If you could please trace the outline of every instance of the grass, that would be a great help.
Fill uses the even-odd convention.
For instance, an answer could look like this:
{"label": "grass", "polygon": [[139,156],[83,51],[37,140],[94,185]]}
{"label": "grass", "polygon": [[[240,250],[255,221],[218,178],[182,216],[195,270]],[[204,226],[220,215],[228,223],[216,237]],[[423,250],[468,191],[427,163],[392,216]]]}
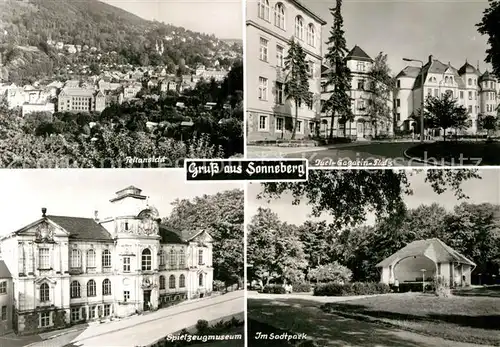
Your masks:
{"label": "grass", "polygon": [[444,142],[426,143],[415,146],[407,150],[407,154],[412,157],[427,160],[431,163],[443,164],[443,160],[454,165],[500,165],[500,159],[498,156],[500,149],[500,142],[470,141],[455,141],[451,140]]}
{"label": "grass", "polygon": [[488,296],[474,296],[472,291],[468,296],[455,296],[448,298],[439,298],[431,294],[411,293],[396,295],[380,296],[336,303],[328,303],[322,306],[323,311],[346,317],[389,325],[430,336],[434,336],[455,341],[500,346],[500,298]]}

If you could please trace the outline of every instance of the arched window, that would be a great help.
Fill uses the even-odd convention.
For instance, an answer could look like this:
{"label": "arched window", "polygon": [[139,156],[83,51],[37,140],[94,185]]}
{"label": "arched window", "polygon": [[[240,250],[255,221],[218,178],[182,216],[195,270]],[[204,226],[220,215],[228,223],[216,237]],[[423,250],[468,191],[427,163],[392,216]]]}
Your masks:
{"label": "arched window", "polygon": [[181,249],[179,253],[179,265],[180,267],[184,267],[185,265],[185,254],[183,249]]}
{"label": "arched window", "polygon": [[296,37],[301,40],[303,40],[303,36],[304,26],[303,19],[301,16],[297,16],[295,19],[295,37]]}
{"label": "arched window", "polygon": [[159,257],[159,265],[161,266],[165,266],[166,262],[166,256],[164,251],[162,250],[160,250]]}
{"label": "arched window", "polygon": [[169,263],[171,268],[175,268],[176,264],[176,254],[174,249],[171,249],[170,252],[170,256]]}
{"label": "arched window", "polygon": [[448,76],[445,76],[445,82],[446,84],[450,81],[449,80]]}
{"label": "arched window", "polygon": [[141,269],[144,271],[150,271],[152,268],[152,261],[151,250],[148,248],[147,248],[142,251],[141,262]]}
{"label": "arched window", "polygon": [[96,266],[96,262],[95,251],[92,249],[91,249],[87,251],[87,267],[90,268],[95,268]]}
{"label": "arched window", "polygon": [[308,25],[307,36],[307,42],[310,46],[315,47],[316,38],[315,33],[315,28],[313,24],[312,23]]}
{"label": "arched window", "polygon": [[259,18],[269,21],[270,17],[270,10],[269,1],[267,0],[259,0],[258,5],[258,14]]}
{"label": "arched window", "polygon": [[181,288],[185,288],[185,277],[182,273],[179,278],[179,287]]}
{"label": "arched window", "polygon": [[203,286],[203,274],[199,274],[199,286]]}
{"label": "arched window", "polygon": [[471,86],[472,84],[472,80],[470,77],[468,80],[468,85]]}
{"label": "arched window", "polygon": [[452,83],[454,82],[452,81],[454,81],[452,76],[449,77],[449,82]]}
{"label": "arched window", "polygon": [[45,302],[50,301],[50,292],[49,285],[46,283],[42,283],[40,287],[40,300],[41,302]]}
{"label": "arched window", "polygon": [[176,288],[176,284],[175,281],[176,283],[175,277],[174,275],[170,275],[169,280],[169,287],[170,289],[174,289]]}
{"label": "arched window", "polygon": [[275,26],[281,28],[281,29],[285,29],[285,9],[283,4],[281,3],[277,3],[275,6],[274,18],[274,22]]}
{"label": "arched window", "polygon": [[88,297],[92,297],[96,296],[96,282],[93,280],[89,280],[87,283],[87,295]]}
{"label": "arched window", "polygon": [[71,268],[81,268],[81,255],[79,250],[77,249],[72,249],[71,254]]}
{"label": "arched window", "polygon": [[111,295],[111,281],[108,279],[104,279],[102,283],[102,289],[103,295]]}
{"label": "arched window", "polygon": [[111,267],[111,254],[109,250],[105,249],[102,254],[102,267]]}
{"label": "arched window", "polygon": [[70,285],[70,297],[73,298],[80,298],[81,296],[81,287],[79,282],[77,281],[72,281]]}
{"label": "arched window", "polygon": [[160,290],[165,289],[166,284],[165,277],[161,275],[159,278],[159,288]]}

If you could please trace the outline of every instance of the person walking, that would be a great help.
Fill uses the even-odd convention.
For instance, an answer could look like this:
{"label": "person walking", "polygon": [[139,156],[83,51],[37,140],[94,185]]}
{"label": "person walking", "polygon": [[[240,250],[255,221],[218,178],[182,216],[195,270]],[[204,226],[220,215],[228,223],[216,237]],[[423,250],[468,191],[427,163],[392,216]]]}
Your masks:
{"label": "person walking", "polygon": [[394,282],[394,288],[395,292],[399,292],[399,282],[397,278],[396,278]]}

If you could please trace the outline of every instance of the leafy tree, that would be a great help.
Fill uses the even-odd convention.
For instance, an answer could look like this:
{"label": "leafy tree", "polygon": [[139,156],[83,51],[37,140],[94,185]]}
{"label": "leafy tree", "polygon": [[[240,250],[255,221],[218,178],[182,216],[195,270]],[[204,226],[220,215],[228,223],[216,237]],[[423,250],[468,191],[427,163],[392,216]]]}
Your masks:
{"label": "leafy tree", "polygon": [[173,201],[174,207],[170,215],[162,221],[165,225],[178,230],[205,230],[214,238],[213,249],[214,279],[224,281],[227,285],[242,282],[244,270],[243,247],[244,198],[243,191],[235,189],[212,195],[205,195],[195,198],[191,201],[187,199]]}
{"label": "leafy tree", "polygon": [[286,74],[284,86],[284,92],[287,100],[293,99],[295,106],[295,114],[293,128],[291,138],[293,140],[296,134],[298,121],[299,109],[303,103],[309,103],[312,99],[312,95],[309,89],[309,81],[307,69],[306,54],[301,45],[292,38],[289,47],[287,55],[285,58],[285,66]]}
{"label": "leafy tree", "polygon": [[342,265],[335,261],[334,263],[323,265],[319,265],[318,267],[311,269],[308,276],[310,280],[313,280],[317,282],[339,282],[343,283],[351,281],[352,276],[352,271],[348,268]]}
{"label": "leafy tree", "polygon": [[485,62],[493,64],[493,74],[500,77],[500,28],[499,24],[500,12],[500,1],[494,0],[489,0],[489,8],[485,9],[481,22],[476,25],[477,29],[480,34],[488,36],[488,43],[490,46],[486,51],[486,55]]}
{"label": "leafy tree", "polygon": [[445,93],[441,98],[430,96],[426,100],[424,110],[424,115],[425,119],[431,128],[443,128],[443,141],[446,141],[446,129],[453,128],[459,129],[467,127],[470,120],[468,113],[465,107],[461,105],[459,105],[457,100],[455,100],[451,94]]}
{"label": "leafy tree", "polygon": [[334,18],[330,34],[330,36],[327,42],[328,47],[328,51],[325,57],[327,62],[330,67],[325,85],[333,88],[332,92],[328,100],[323,105],[323,112],[330,112],[331,116],[330,134],[329,136],[331,140],[333,136],[334,120],[335,116],[339,116],[344,124],[348,121],[352,121],[353,117],[351,109],[351,99],[349,94],[351,87],[351,73],[346,64],[345,58],[348,52],[345,36],[345,32],[343,28],[343,19],[341,11],[342,7],[342,0],[336,0],[336,7],[329,10]]}
{"label": "leafy tree", "polygon": [[490,115],[479,115],[478,118],[479,123],[479,127],[487,131],[487,136],[491,136],[491,133],[498,129],[498,125],[499,125],[497,117]]}
{"label": "leafy tree", "polygon": [[374,135],[377,135],[377,126],[382,123],[387,126],[386,130],[388,130],[388,126],[390,125],[394,127],[395,123],[393,118],[393,114],[389,105],[392,103],[391,96],[391,92],[395,85],[390,69],[387,63],[387,55],[380,52],[378,56],[376,57],[372,67],[368,73],[368,78],[370,83],[369,94],[367,109],[367,113],[371,119],[371,122],[375,127]]}

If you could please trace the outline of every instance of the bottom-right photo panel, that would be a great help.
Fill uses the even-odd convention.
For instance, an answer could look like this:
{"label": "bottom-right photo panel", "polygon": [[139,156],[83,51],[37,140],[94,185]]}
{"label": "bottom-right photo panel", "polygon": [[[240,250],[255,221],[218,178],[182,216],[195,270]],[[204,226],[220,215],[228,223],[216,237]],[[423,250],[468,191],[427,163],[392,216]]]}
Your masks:
{"label": "bottom-right photo panel", "polygon": [[485,169],[422,169],[418,170],[310,170],[308,182],[249,183],[246,196],[248,346],[282,346],[431,347],[500,346],[500,171]]}

